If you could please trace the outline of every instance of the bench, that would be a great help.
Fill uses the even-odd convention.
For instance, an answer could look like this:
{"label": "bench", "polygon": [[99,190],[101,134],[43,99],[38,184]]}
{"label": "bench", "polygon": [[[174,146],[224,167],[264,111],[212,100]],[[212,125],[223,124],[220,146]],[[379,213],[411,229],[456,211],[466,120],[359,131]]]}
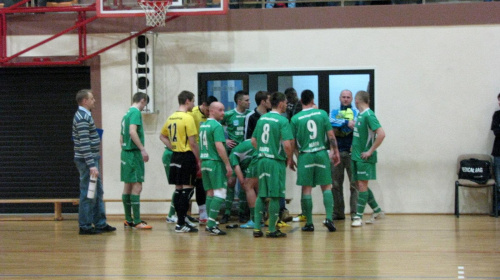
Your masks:
{"label": "bench", "polygon": [[0,199],[0,204],[15,203],[19,204],[26,203],[53,203],[54,205],[54,220],[59,221],[63,220],[62,215],[62,203],[71,203],[74,205],[78,205],[79,203],[79,199],[77,198],[41,198],[39,199]]}

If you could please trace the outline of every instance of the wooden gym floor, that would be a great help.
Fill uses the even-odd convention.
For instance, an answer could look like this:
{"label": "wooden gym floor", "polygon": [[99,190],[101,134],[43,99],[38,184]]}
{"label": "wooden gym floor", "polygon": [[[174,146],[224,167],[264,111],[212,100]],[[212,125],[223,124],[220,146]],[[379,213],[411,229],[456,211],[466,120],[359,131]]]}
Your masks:
{"label": "wooden gym floor", "polygon": [[196,234],[174,233],[174,224],[166,224],[164,220],[159,218],[147,220],[154,227],[151,231],[124,230],[121,219],[113,216],[108,222],[118,228],[116,232],[92,236],[79,236],[77,220],[73,218],[62,221],[0,221],[0,279],[200,279],[500,279],[500,220],[487,216],[463,215],[458,219],[451,215],[389,215],[373,225],[365,225],[361,228],[351,228],[349,221],[336,221],[337,232],[329,233],[321,223],[323,216],[314,216],[316,232],[301,232],[302,223],[290,223],[291,227],[284,228],[289,237],[280,239],[252,238],[252,230],[238,229],[227,229],[228,236],[211,236],[203,230]]}

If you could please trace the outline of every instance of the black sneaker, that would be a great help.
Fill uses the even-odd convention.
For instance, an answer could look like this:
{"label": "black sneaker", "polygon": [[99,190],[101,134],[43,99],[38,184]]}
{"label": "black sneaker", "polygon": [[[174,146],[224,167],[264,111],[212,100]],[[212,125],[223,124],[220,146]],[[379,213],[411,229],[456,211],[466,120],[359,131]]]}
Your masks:
{"label": "black sneaker", "polygon": [[134,228],[135,226],[136,225],[132,222],[124,221],[124,228]]}
{"label": "black sneaker", "polygon": [[229,220],[229,216],[230,215],[224,214],[220,221],[220,224],[226,224]]}
{"label": "black sneaker", "polygon": [[188,215],[186,215],[186,217],[190,222],[195,223],[199,223],[199,219],[198,219],[194,217],[192,217]]}
{"label": "black sneaker", "polygon": [[93,235],[102,233],[100,231],[96,231],[95,228],[85,229],[80,228],[79,230],[79,234],[82,235]]}
{"label": "black sneaker", "polygon": [[312,224],[306,224],[305,226],[301,228],[302,231],[307,232],[313,232],[314,230],[314,225]]}
{"label": "black sneaker", "polygon": [[261,237],[263,236],[263,232],[262,231],[258,229],[254,229],[253,234],[253,236],[257,238],[257,237]]}
{"label": "black sneaker", "polygon": [[209,228],[208,227],[208,232],[212,235],[226,235],[226,232],[225,232],[221,230],[216,226],[215,227]]}
{"label": "black sneaker", "polygon": [[281,232],[280,230],[275,230],[277,231],[271,232],[266,234],[266,237],[273,238],[279,238],[288,236],[286,234]]}
{"label": "black sneaker", "polygon": [[327,227],[330,232],[335,232],[336,230],[335,226],[334,225],[333,221],[329,220],[330,219],[325,219],[323,223],[324,226]]}
{"label": "black sneaker", "polygon": [[185,233],[183,232],[189,233],[193,233],[198,232],[198,229],[195,228],[190,226],[187,224],[183,225],[176,225],[175,230],[176,232],[181,233]]}
{"label": "black sneaker", "polygon": [[103,232],[111,232],[116,231],[116,227],[113,227],[108,224],[106,224],[106,226],[102,228],[96,228],[96,231]]}

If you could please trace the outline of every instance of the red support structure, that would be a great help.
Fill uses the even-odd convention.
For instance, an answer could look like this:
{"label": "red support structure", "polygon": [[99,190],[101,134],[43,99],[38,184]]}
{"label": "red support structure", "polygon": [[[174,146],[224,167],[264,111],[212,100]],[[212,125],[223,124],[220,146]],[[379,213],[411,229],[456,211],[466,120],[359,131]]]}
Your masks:
{"label": "red support structure", "polygon": [[[98,19],[97,15],[87,19],[87,12],[91,12],[95,11],[95,4],[87,7],[80,6],[64,7],[19,7],[31,0],[23,0],[10,7],[0,9],[0,67],[5,66],[29,66],[52,65],[74,65],[83,63],[84,61],[92,58],[114,47],[143,34],[155,27],[148,27],[139,32],[88,55],[87,42],[87,24],[88,24]],[[77,22],[72,26],[42,41],[9,56],[7,52],[7,14],[26,13],[43,13],[46,12],[73,12],[77,13]],[[38,57],[32,58],[32,61],[20,61],[23,54],[49,42],[75,29],[78,31],[78,58],[68,60],[68,57],[62,57],[58,58],[53,56],[49,59],[45,57]],[[167,19],[166,22],[171,21],[179,16],[172,16]]]}

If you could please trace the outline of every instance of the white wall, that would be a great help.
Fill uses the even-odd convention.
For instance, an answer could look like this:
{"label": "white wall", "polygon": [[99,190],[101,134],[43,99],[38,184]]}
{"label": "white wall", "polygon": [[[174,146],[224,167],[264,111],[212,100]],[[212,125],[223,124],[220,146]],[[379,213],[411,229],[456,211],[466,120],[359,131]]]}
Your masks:
{"label": "white wall", "polygon": [[[492,114],[498,108],[496,96],[500,91],[500,25],[486,26],[334,29],[308,30],[219,32],[159,34],[156,49],[156,104],[160,114],[145,116],[146,132],[146,147],[150,155],[150,162],[146,164],[146,179],[142,198],[169,198],[174,188],[167,184],[161,161],[163,147],[158,137],[163,122],[177,107],[176,95],[182,90],[197,92],[197,73],[211,71],[313,70],[329,69],[375,69],[375,91],[378,117],[387,135],[379,150],[378,179],[370,184],[381,207],[388,213],[453,213],[453,205],[456,156],[461,153],[490,153],[493,138],[489,128]],[[130,69],[129,44],[125,43],[101,55],[103,126],[105,133],[103,144],[105,198],[120,198],[122,189],[119,166],[119,131],[121,118],[130,105]],[[463,212],[487,212],[489,192],[463,190],[461,196]],[[295,185],[296,174],[289,171],[287,179],[287,196],[295,198],[288,208],[293,213],[300,213],[300,188]],[[127,34],[89,35],[91,49],[112,43]],[[142,213],[167,213],[167,205],[143,203]],[[76,54],[75,36],[67,36],[58,44],[57,51],[64,45],[75,51],[64,54]],[[26,37],[9,37],[13,50],[30,43]],[[316,213],[324,213],[320,191],[316,190],[313,194]],[[27,55],[53,55],[54,50],[49,47]],[[122,205],[108,205],[108,213],[122,213]],[[283,49],[284,45],[296,48]]]}

